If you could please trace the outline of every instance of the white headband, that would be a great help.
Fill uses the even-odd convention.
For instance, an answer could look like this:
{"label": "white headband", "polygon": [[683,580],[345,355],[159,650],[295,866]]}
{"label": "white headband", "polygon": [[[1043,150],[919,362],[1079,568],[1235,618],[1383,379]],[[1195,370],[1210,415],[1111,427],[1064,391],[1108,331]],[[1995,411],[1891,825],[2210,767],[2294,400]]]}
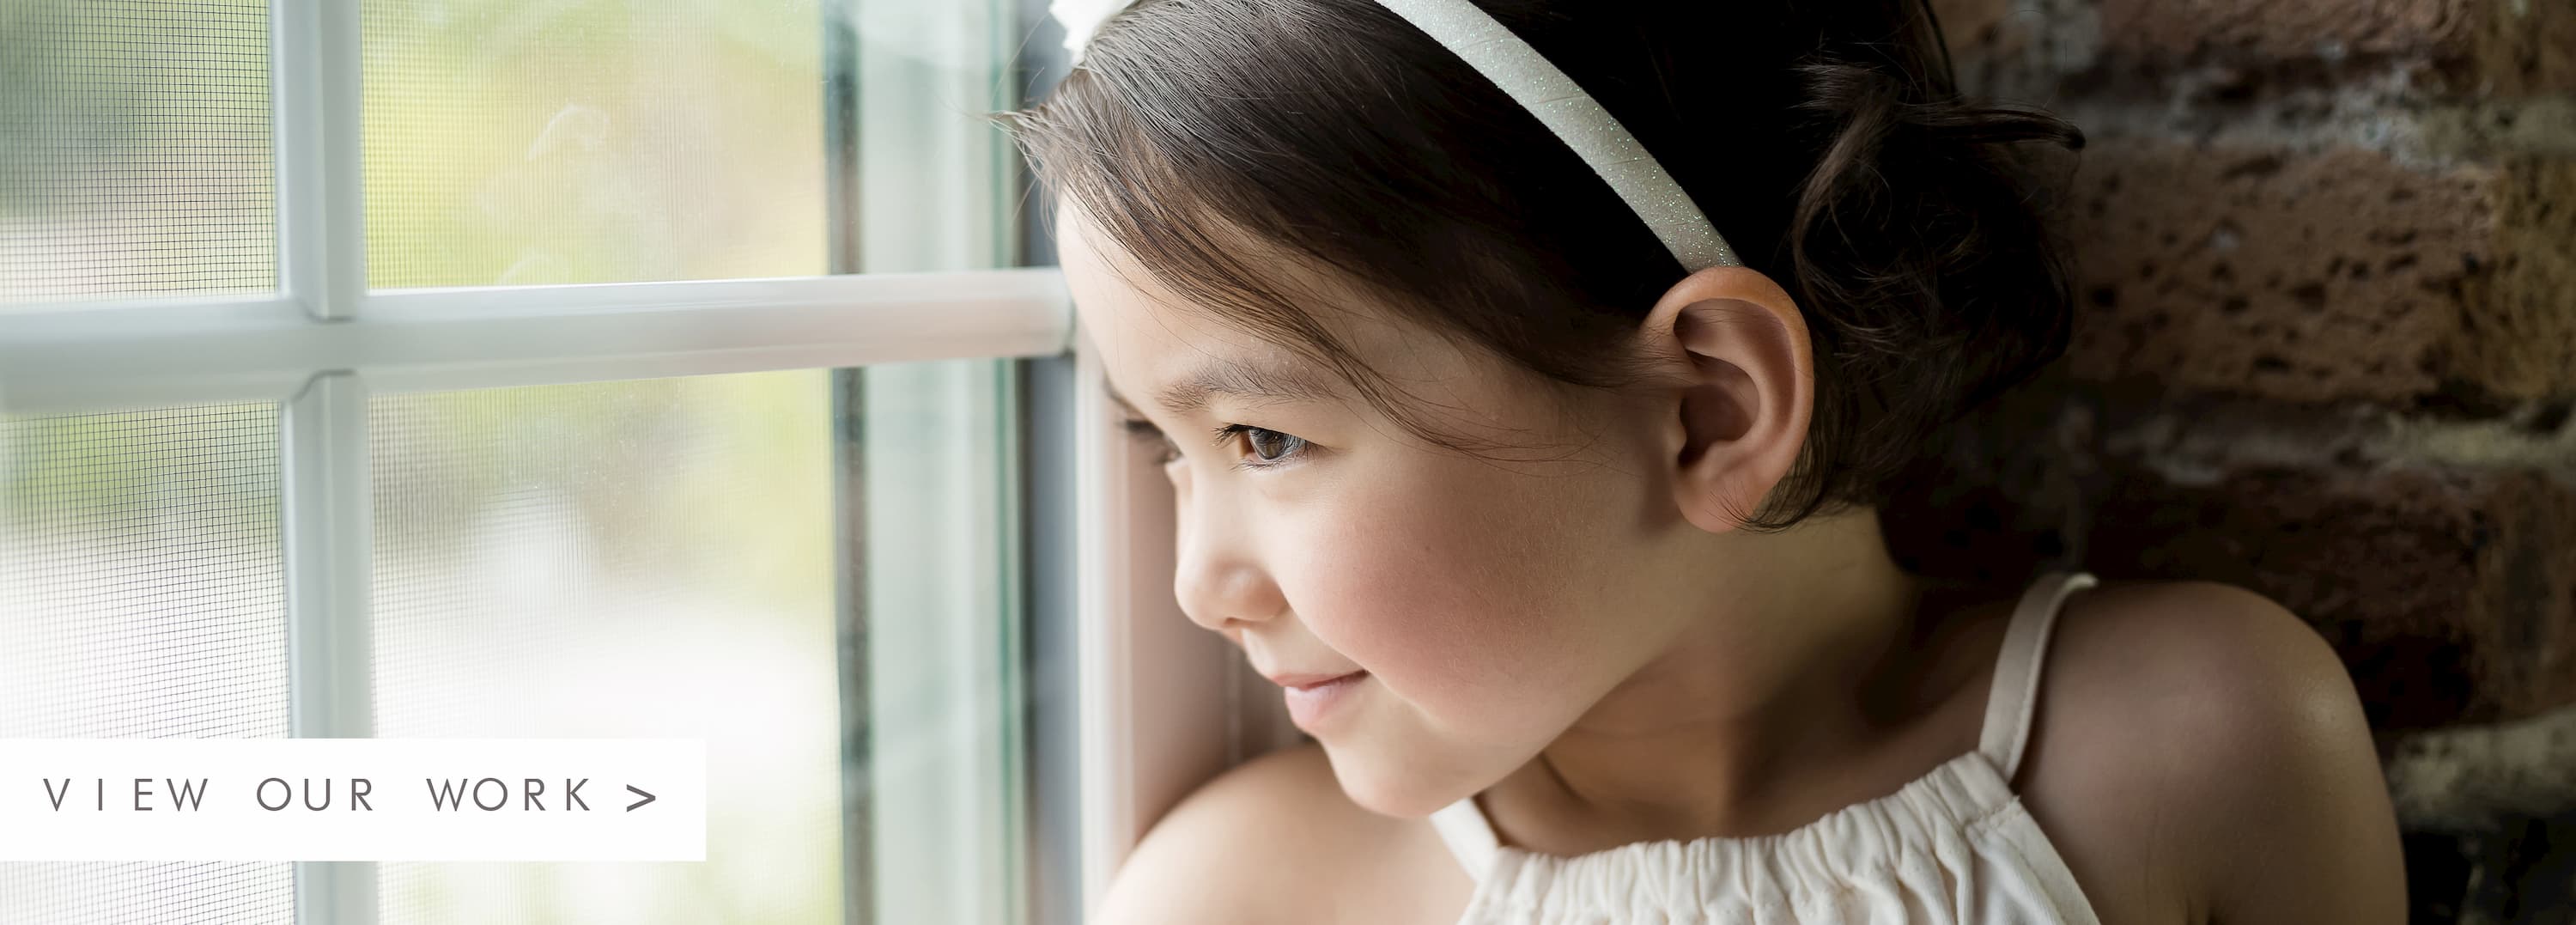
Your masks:
{"label": "white headband", "polygon": [[[1500,88],[1544,124],[1603,178],[1688,271],[1742,264],[1690,196],[1611,114],[1558,68],[1469,0],[1376,0],[1382,6],[1413,24]],[[1054,0],[1049,10],[1066,30],[1065,45],[1076,64],[1099,27],[1136,0]]]}

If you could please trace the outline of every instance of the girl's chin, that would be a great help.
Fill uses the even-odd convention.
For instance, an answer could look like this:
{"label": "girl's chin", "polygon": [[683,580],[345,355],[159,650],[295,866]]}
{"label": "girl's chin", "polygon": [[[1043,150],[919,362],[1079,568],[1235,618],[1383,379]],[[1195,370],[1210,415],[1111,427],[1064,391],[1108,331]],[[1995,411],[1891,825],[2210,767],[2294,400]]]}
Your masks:
{"label": "girl's chin", "polygon": [[1426,763],[1417,755],[1404,754],[1419,749],[1391,750],[1372,742],[1376,747],[1326,741],[1323,745],[1340,788],[1355,805],[1381,815],[1398,818],[1424,818],[1457,801],[1472,796],[1479,788],[1467,783],[1445,780],[1447,776],[1424,774]]}

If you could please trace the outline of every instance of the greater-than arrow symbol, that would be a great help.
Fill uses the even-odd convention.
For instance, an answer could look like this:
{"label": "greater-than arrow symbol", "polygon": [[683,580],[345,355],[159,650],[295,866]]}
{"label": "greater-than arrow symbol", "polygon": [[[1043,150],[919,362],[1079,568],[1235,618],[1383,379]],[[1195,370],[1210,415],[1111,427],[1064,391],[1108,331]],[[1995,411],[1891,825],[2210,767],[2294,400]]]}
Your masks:
{"label": "greater-than arrow symbol", "polygon": [[630,812],[637,808],[655,801],[655,795],[640,789],[630,784],[624,788],[643,797],[641,799],[624,808]]}

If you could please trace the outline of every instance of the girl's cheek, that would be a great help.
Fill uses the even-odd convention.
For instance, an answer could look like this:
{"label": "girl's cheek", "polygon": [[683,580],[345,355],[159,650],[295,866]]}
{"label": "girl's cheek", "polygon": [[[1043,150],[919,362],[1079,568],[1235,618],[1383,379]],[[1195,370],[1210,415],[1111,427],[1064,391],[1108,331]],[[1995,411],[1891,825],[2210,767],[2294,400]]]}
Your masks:
{"label": "girl's cheek", "polygon": [[1548,561],[1534,561],[1526,525],[1502,523],[1460,508],[1459,500],[1433,490],[1355,500],[1315,519],[1292,574],[1280,576],[1307,628],[1322,642],[1371,671],[1400,694],[1428,708],[1491,697],[1496,688],[1515,688],[1564,665],[1561,622],[1572,616],[1551,600],[1571,582],[1556,579]]}

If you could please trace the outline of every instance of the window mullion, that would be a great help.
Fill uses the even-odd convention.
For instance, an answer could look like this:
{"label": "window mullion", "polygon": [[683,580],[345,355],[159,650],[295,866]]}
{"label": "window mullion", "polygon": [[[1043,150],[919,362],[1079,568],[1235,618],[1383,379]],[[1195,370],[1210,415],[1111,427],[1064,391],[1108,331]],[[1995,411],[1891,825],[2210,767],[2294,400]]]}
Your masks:
{"label": "window mullion", "polygon": [[[373,733],[372,616],[370,602],[373,534],[367,426],[367,388],[349,364],[323,350],[258,353],[277,365],[306,362],[311,376],[283,407],[281,487],[288,592],[290,728],[295,737],[371,737]],[[270,50],[277,188],[278,279],[283,295],[313,321],[294,332],[324,346],[352,319],[366,306],[365,224],[360,180],[362,51],[359,4],[353,0],[273,0]],[[297,921],[371,925],[377,921],[377,865],[371,862],[298,862],[295,867]]]}
{"label": "window mullion", "polygon": [[280,288],[318,321],[352,318],[362,310],[366,293],[365,230],[360,176],[362,151],[360,10],[356,0],[273,0],[271,52]]}
{"label": "window mullion", "polygon": [[[284,449],[281,469],[287,589],[291,736],[322,738],[360,738],[373,736],[372,565],[372,495],[370,484],[366,388],[353,373],[321,373],[287,404],[281,433]],[[296,865],[297,917],[302,922],[371,923],[376,920],[376,865],[370,862],[300,862]]]}

